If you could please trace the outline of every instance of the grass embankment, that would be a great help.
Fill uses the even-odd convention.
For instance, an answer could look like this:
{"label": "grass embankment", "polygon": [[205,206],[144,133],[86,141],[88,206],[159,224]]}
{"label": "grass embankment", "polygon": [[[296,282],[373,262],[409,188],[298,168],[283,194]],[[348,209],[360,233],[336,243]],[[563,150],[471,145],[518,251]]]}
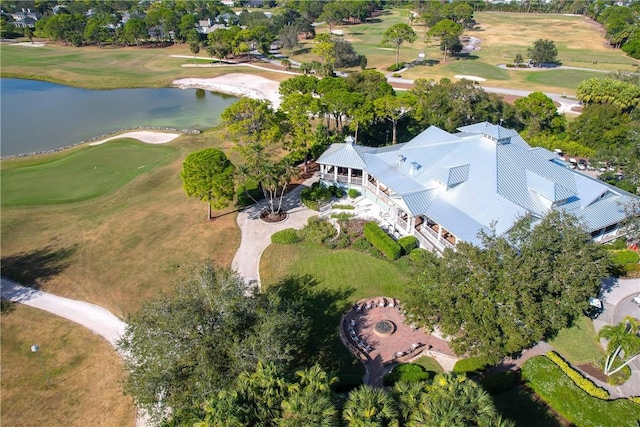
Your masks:
{"label": "grass embankment", "polygon": [[[121,316],[138,309],[143,301],[156,296],[182,276],[185,265],[207,259],[228,267],[239,244],[239,233],[232,210],[210,222],[206,220],[206,204],[185,196],[179,175],[183,158],[190,152],[208,146],[216,146],[228,151],[229,146],[218,129],[198,135],[185,135],[163,147],[122,141],[112,141],[97,147],[78,147],[67,157],[65,152],[25,159],[3,160],[0,164],[3,171],[3,203],[13,201],[13,206],[3,206],[1,229],[3,238],[1,243],[3,275],[25,284],[36,284],[55,294],[98,304]],[[64,188],[48,187],[50,180],[71,185],[75,195],[97,195],[93,199],[80,202],[46,205],[51,193],[64,198]],[[95,173],[93,160],[105,162],[99,153],[108,153],[117,162],[103,183],[88,176]],[[5,201],[4,173],[10,177],[25,173],[30,177],[29,186],[24,188],[25,196],[17,194],[22,184],[8,180],[15,192]],[[50,188],[50,192],[41,192],[38,187]],[[21,200],[30,206],[15,206]],[[149,168],[136,169],[143,164],[150,164]],[[131,180],[123,185],[124,177]]]}
{"label": "grass embankment", "polygon": [[572,327],[561,330],[554,339],[549,342],[564,358],[574,365],[590,363],[604,356],[604,352],[597,339],[593,323],[587,316],[580,316]]}
{"label": "grass embankment", "polygon": [[[45,425],[74,426],[116,425],[123,426],[134,424],[135,408],[131,398],[123,395],[122,384],[124,373],[119,355],[103,338],[67,320],[31,307],[16,305],[7,313],[2,313],[1,330],[1,353],[2,401],[1,422],[2,426],[41,426]],[[41,347],[36,354],[31,351],[32,344],[37,344]],[[47,385],[47,376],[51,387]]]}
{"label": "grass embankment", "polygon": [[530,387],[555,410],[572,423],[579,426],[587,427],[591,426],[596,427],[608,425],[623,426],[637,426],[637,422],[640,418],[640,405],[625,399],[620,399],[613,401],[602,400],[591,396],[576,386],[561,370],[555,363],[543,356],[537,356],[527,361],[522,368],[523,378],[527,380]]}

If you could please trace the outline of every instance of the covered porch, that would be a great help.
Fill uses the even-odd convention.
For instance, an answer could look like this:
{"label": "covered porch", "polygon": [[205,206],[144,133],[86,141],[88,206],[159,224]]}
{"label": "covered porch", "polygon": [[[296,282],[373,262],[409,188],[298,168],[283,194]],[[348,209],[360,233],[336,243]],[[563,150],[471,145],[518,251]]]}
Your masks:
{"label": "covered porch", "polygon": [[325,164],[320,164],[320,179],[326,181],[332,181],[336,183],[342,183],[350,185],[363,185],[363,170],[349,167],[344,167]]}

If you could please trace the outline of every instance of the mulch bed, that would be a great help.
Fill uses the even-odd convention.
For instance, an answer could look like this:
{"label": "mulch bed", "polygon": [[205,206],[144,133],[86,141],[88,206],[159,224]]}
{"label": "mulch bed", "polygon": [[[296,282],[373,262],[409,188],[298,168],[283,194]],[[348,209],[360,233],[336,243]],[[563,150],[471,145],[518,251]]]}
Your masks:
{"label": "mulch bed", "polygon": [[600,368],[597,367],[592,364],[581,364],[583,365],[578,365],[578,368],[592,377],[597,379],[606,383],[608,379],[608,377],[602,372]]}

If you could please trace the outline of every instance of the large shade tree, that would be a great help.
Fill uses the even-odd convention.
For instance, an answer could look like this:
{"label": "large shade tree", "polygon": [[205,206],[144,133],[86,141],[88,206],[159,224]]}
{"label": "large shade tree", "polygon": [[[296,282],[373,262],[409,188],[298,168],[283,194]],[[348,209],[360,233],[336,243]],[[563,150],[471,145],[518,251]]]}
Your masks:
{"label": "large shade tree", "polygon": [[527,50],[528,55],[530,59],[535,65],[540,66],[546,63],[552,63],[556,62],[557,58],[557,49],[555,43],[550,40],[540,39],[535,41],[532,47]]}
{"label": "large shade tree", "polygon": [[390,45],[394,47],[396,55],[396,68],[399,64],[399,53],[401,45],[405,42],[412,43],[418,38],[414,30],[408,25],[404,23],[399,23],[390,27],[384,32],[382,40],[382,45]]}
{"label": "large shade tree", "polygon": [[189,154],[184,160],[181,173],[181,177],[184,190],[188,197],[194,197],[207,202],[208,206],[207,219],[212,219],[212,208],[219,209],[226,207],[233,199],[235,195],[234,182],[234,178],[235,168],[223,152],[214,148],[208,148]]}
{"label": "large shade tree", "polygon": [[594,243],[575,218],[559,210],[553,210],[537,223],[529,216],[521,218],[505,236],[484,235],[482,247],[460,242],[456,251],[446,250],[442,258],[426,256],[420,269],[425,272],[417,277],[408,288],[410,297],[406,305],[415,321],[430,327],[437,327],[452,339],[452,347],[459,354],[467,353],[484,357],[492,363],[507,355],[514,355],[542,340],[552,337],[561,329],[571,324],[587,306],[589,297],[598,293],[601,279],[609,274],[610,264],[609,258],[602,246]]}
{"label": "large shade tree", "polygon": [[444,55],[443,61],[446,62],[447,56],[447,52],[451,50],[451,48],[459,42],[459,38],[464,31],[464,27],[461,25],[449,19],[443,19],[431,27],[427,33],[427,37],[435,37],[439,39]]}
{"label": "large shade tree", "polygon": [[118,345],[129,373],[125,383],[125,391],[133,397],[137,405],[149,413],[155,422],[170,417],[178,425],[184,425],[186,413],[199,411],[200,403],[217,395],[218,391],[227,388],[242,372],[254,373],[259,362],[275,366],[281,371],[290,371],[301,362],[301,351],[307,339],[307,320],[294,303],[283,300],[276,292],[259,293],[249,288],[235,272],[227,269],[216,269],[207,264],[197,269],[178,284],[174,293],[146,302],[141,310],[128,317],[125,332]]}

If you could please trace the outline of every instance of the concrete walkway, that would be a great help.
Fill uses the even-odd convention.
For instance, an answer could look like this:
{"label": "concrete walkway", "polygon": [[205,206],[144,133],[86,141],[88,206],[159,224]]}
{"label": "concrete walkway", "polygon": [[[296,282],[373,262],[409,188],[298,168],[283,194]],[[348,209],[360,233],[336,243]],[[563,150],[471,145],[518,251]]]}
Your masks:
{"label": "concrete walkway", "polygon": [[43,310],[67,319],[83,326],[102,337],[115,347],[117,342],[124,333],[126,324],[114,315],[102,307],[85,302],[61,297],[20,285],[7,279],[1,278],[1,292],[2,298]]}
{"label": "concrete walkway", "polygon": [[242,210],[237,217],[237,222],[241,232],[241,243],[232,261],[232,266],[247,283],[260,283],[259,270],[260,259],[263,252],[271,243],[271,235],[276,232],[288,228],[294,228],[299,229],[306,225],[309,217],[316,215],[318,213],[310,210],[300,203],[300,194],[303,189],[310,186],[318,180],[318,175],[314,176],[306,180],[284,196],[282,205],[283,209],[288,215],[285,221],[278,223],[266,223],[260,220],[259,216],[268,203],[263,200]]}

